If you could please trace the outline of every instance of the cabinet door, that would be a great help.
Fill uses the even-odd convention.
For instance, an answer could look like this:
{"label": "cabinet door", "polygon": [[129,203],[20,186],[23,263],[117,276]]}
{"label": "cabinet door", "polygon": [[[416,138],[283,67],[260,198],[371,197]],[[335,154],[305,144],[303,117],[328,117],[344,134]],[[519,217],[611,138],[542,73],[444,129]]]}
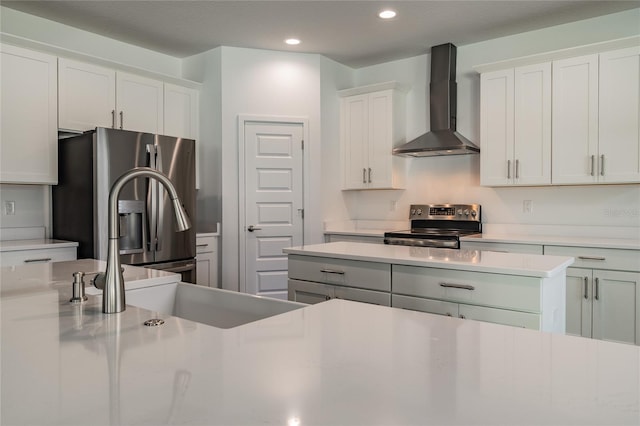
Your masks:
{"label": "cabinet door", "polygon": [[164,135],[194,139],[198,139],[199,103],[197,90],[171,84],[165,82],[164,87]]}
{"label": "cabinet door", "polygon": [[345,97],[341,101],[341,144],[343,152],[343,162],[342,166],[343,172],[343,181],[344,189],[361,189],[367,187],[368,175],[368,117],[369,113],[368,94]]}
{"label": "cabinet door", "polygon": [[100,127],[115,127],[116,88],[115,71],[107,68],[61,58],[58,60],[59,104],[59,128],[75,131],[85,131]]}
{"label": "cabinet door", "polygon": [[553,124],[552,135],[552,183],[557,184],[592,183],[597,182],[598,130],[598,55],[589,55],[553,62],[552,105],[552,120]]}
{"label": "cabinet door", "polygon": [[0,183],[57,184],[57,62],[56,57],[12,46],[1,44],[0,75],[1,98],[0,131]]}
{"label": "cabinet door", "polygon": [[197,254],[196,277],[196,284],[204,286],[210,286],[211,264],[211,259],[205,254]]}
{"label": "cabinet door", "polygon": [[481,185],[490,186],[506,185],[512,183],[512,167],[514,140],[514,73],[513,69],[485,73],[481,75],[481,167]]}
{"label": "cabinet door", "polygon": [[334,295],[334,286],[312,282],[289,279],[288,282],[288,300],[309,304],[316,304],[331,299]]}
{"label": "cabinet door", "polygon": [[640,282],[640,273],[613,271],[593,270],[593,287],[592,337],[598,339],[636,344],[640,343],[640,325],[638,314],[640,307],[640,296],[638,290],[638,286]]}
{"label": "cabinet door", "polygon": [[163,83],[164,82],[121,72],[118,72],[116,76],[116,95],[117,111],[118,115],[117,120],[117,127],[122,129],[143,132],[159,134],[163,134]]}
{"label": "cabinet door", "polygon": [[394,294],[392,297],[392,306],[394,307],[447,316],[458,317],[459,315],[458,309],[459,305],[455,303],[437,300],[398,295]]}
{"label": "cabinet door", "polygon": [[368,188],[389,188],[393,187],[393,174],[391,157],[393,133],[393,92],[389,90],[373,93],[369,95],[369,128],[368,132],[369,136],[367,178]]}
{"label": "cabinet door", "polygon": [[640,182],[640,47],[633,47],[600,54],[599,89],[599,182],[610,183]]}
{"label": "cabinet door", "polygon": [[592,273],[592,269],[574,268],[568,268],[566,275],[566,334],[585,337],[591,337],[591,314],[592,306],[591,299],[592,291],[591,287]]}
{"label": "cabinet door", "polygon": [[459,304],[459,318],[468,319],[481,321],[536,330],[541,330],[541,317],[537,314],[521,312],[470,305]]}
{"label": "cabinet door", "polygon": [[514,72],[514,163],[512,172],[515,185],[551,184],[551,62],[546,63],[516,68]]}

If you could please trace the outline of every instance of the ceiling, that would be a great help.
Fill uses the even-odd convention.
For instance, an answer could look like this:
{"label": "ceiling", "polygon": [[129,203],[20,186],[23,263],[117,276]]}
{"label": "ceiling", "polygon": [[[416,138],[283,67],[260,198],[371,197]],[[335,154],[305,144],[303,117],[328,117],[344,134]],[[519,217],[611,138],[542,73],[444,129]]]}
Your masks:
{"label": "ceiling", "polygon": [[[489,1],[482,0],[468,1],[424,1],[380,0],[358,1],[343,0],[251,1],[111,1],[91,0],[55,1],[3,1],[4,6],[176,57],[186,57],[221,46],[317,53],[354,68],[425,54],[432,45],[450,42],[460,46],[490,39],[640,7],[640,1],[517,0]],[[397,18],[387,21],[380,20],[376,15],[383,7],[390,7],[398,12]],[[301,45],[290,47],[282,42],[289,37],[302,39]]]}

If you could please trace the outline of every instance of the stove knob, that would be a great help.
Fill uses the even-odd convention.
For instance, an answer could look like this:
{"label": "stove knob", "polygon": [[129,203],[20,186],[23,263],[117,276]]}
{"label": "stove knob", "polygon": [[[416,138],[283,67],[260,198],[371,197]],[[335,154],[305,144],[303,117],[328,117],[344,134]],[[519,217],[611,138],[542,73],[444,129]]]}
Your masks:
{"label": "stove knob", "polygon": [[417,215],[422,215],[423,212],[422,209],[417,209],[416,212]]}
{"label": "stove knob", "polygon": [[457,215],[460,216],[462,216],[463,212],[462,209],[458,209],[457,211]]}
{"label": "stove knob", "polygon": [[467,216],[469,216],[469,210],[467,209],[465,209],[464,214]]}
{"label": "stove knob", "polygon": [[471,210],[471,215],[474,219],[476,217],[477,213],[475,210]]}
{"label": "stove knob", "polygon": [[416,210],[415,209],[411,209],[410,211],[410,215],[413,216],[416,212]]}

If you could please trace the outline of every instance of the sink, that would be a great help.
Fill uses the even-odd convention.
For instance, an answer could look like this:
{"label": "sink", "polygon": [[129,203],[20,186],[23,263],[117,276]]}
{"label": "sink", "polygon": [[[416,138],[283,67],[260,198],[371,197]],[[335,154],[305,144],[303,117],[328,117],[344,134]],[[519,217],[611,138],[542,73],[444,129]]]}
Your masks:
{"label": "sink", "polygon": [[187,283],[171,283],[130,290],[126,291],[126,304],[157,312],[161,314],[174,316],[224,329],[231,328],[304,307],[304,304],[276,299],[257,296],[227,290],[205,287]]}

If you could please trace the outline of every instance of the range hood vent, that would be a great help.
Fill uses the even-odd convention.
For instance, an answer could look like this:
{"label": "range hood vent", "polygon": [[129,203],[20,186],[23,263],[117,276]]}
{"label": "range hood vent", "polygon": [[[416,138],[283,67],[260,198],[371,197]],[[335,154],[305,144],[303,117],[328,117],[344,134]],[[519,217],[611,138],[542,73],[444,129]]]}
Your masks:
{"label": "range hood vent", "polygon": [[394,149],[393,154],[397,155],[418,157],[448,155],[475,154],[481,150],[473,143],[456,131],[457,90],[456,77],[456,46],[450,43],[431,47],[431,54],[430,107],[430,119],[431,131],[426,133],[407,143]]}

